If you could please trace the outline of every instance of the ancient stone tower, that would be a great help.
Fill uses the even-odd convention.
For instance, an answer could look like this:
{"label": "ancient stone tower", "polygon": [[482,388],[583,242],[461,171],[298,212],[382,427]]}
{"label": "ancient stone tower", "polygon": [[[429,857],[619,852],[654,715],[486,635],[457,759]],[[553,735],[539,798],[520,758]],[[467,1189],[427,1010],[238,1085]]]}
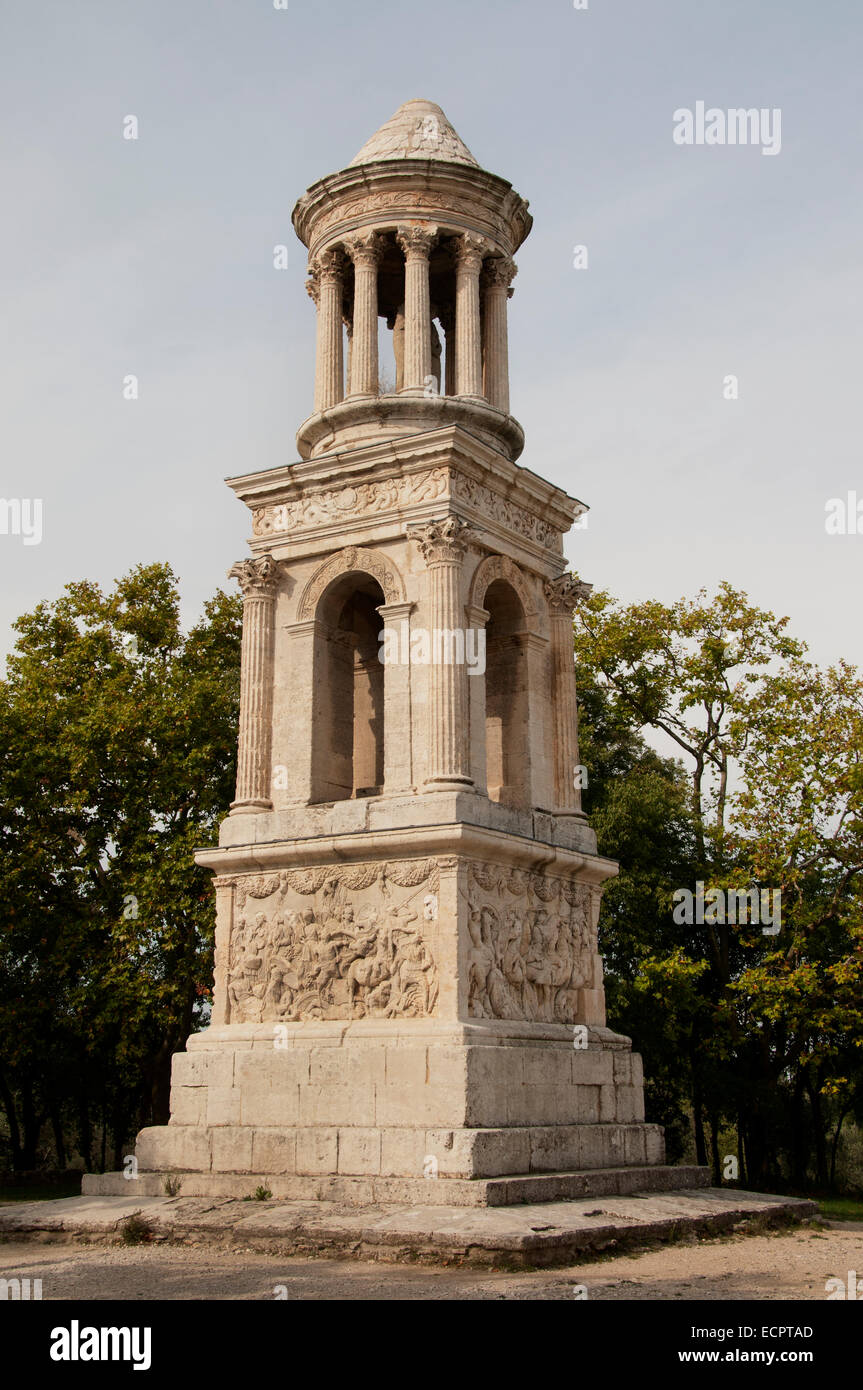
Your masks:
{"label": "ancient stone tower", "polygon": [[641,1068],[628,1040],[607,1031],[596,927],[603,882],[614,873],[580,810],[572,608],[586,589],[566,573],[562,542],[582,504],[519,464],[524,432],[510,413],[506,314],[516,251],[532,228],[527,205],[505,180],[481,169],[437,105],[410,100],[341,171],[318,180],[296,204],[293,225],[309,252],[309,289],[317,317],[314,409],[297,431],[298,461],[233,478],[230,485],[251,511],[251,556],[232,566],[245,596],[237,795],[215,847],[196,857],[214,871],[217,908],[215,986],[211,1025],[174,1058],[171,1123],[141,1133],[137,1151],[141,1171],[182,1170],[185,1192],[250,1192],[253,1174],[279,1195],[460,1203],[515,1201],[648,1186],[664,1160],[661,1130],[643,1123]]}

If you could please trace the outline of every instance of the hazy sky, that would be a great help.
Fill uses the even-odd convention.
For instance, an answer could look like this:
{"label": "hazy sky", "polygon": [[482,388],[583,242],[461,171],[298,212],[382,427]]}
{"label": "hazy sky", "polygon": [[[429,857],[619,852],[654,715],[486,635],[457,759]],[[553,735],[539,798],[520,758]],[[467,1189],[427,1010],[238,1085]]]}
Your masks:
{"label": "hazy sky", "polygon": [[[565,0],[365,3],[253,0],[1,0],[0,17],[3,325],[0,496],[44,499],[42,544],[0,534],[0,648],[11,645],[11,620],[77,577],[108,584],[135,563],[167,559],[179,574],[188,621],[245,551],[250,517],[221,479],[295,459],[294,431],[312,409],[315,310],[304,289],[305,253],[289,223],[294,200],[318,177],[341,168],[405,99],[422,96],[439,103],[477,159],[529,199],[536,225],[520,252],[510,319],[512,410],[527,432],[522,462],[591,505],[588,530],[569,537],[566,554],[584,578],[627,599],[674,598],[727,578],[762,605],[787,614],[818,660],[863,660],[860,614],[863,535],[827,536],[824,503],[862,487],[860,82],[863,10],[858,0],[590,0],[586,11]],[[675,145],[673,112],[701,101],[711,107],[781,109],[781,147]],[[288,270],[273,269],[273,245],[290,245]],[[140,399],[123,400],[123,378],[138,375]],[[574,245],[588,246],[589,269],[573,269]],[[139,140],[123,140],[124,116],[138,118]],[[724,400],[724,377],[739,377],[739,400]]]}

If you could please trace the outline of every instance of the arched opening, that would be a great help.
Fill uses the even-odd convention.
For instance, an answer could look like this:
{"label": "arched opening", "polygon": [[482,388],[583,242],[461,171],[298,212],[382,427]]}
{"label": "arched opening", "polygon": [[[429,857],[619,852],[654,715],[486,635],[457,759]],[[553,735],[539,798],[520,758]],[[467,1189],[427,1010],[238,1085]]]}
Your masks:
{"label": "arched opening", "polygon": [[370,576],[351,572],[338,578],[325,592],[318,605],[315,638],[312,741],[312,802],[326,802],[380,794],[384,778],[384,666],[380,658],[380,638],[383,622],[377,608],[386,601],[381,586]]}
{"label": "arched opening", "polygon": [[486,631],[486,767],[488,794],[490,799],[515,807],[527,808],[531,805],[529,743],[529,700],[525,612],[516,591],[505,579],[497,579],[487,589],[483,603],[489,615]]}

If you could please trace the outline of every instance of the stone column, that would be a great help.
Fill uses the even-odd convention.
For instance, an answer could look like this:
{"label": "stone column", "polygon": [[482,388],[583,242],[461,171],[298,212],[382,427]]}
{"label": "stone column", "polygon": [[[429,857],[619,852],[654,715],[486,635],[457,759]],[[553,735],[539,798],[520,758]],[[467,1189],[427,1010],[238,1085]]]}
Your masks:
{"label": "stone column", "polygon": [[398,637],[399,659],[385,662],[384,680],[384,794],[408,791],[413,783],[410,641],[410,618],[415,606],[412,601],[380,605],[377,610],[383,620],[384,628]]}
{"label": "stone column", "polygon": [[483,334],[484,393],[490,405],[508,414],[509,408],[507,301],[512,294],[510,284],[517,271],[514,261],[501,257],[495,257],[486,261],[481,277],[484,300]]}
{"label": "stone column", "polygon": [[429,226],[399,226],[396,237],[405,255],[405,327],[403,391],[422,394],[428,378],[432,376],[431,346],[431,324],[429,282],[429,255],[437,236],[437,228]]}
{"label": "stone column", "polygon": [[583,583],[570,573],[545,583],[544,590],[549,606],[551,621],[552,706],[555,806],[555,813],[582,815],[580,789],[576,784],[576,770],[579,764],[575,661],[573,647],[572,616],[577,601],[590,596],[593,586]]}
{"label": "stone column", "polygon": [[456,395],[482,400],[482,352],[479,279],[485,243],[478,237],[471,234],[464,234],[455,238],[456,282],[456,374]]}
{"label": "stone column", "polygon": [[379,234],[372,232],[353,237],[345,244],[354,266],[353,335],[351,358],[349,366],[349,396],[354,397],[378,396],[378,271],[382,254],[382,242]]}
{"label": "stone column", "polygon": [[278,579],[278,564],[270,554],[234,563],[227,575],[238,579],[243,593],[243,625],[241,655],[241,681],[236,798],[231,807],[231,814],[248,813],[272,809],[271,787],[272,779],[271,759],[275,598]]}
{"label": "stone column", "polygon": [[342,321],[344,256],[340,248],[333,248],[320,254],[311,265],[307,289],[317,306],[317,328],[315,394],[315,412],[324,411],[342,400],[344,391]]}
{"label": "stone column", "polygon": [[445,372],[443,393],[448,396],[455,395],[456,383],[455,360],[455,314],[453,304],[448,304],[441,309],[438,316],[444,332]]}
{"label": "stone column", "polygon": [[409,529],[409,535],[418,542],[429,571],[428,608],[431,645],[429,677],[428,732],[428,768],[425,783],[440,787],[472,786],[469,752],[467,669],[465,662],[453,661],[453,647],[435,635],[460,632],[464,641],[464,609],[460,600],[461,562],[474,533],[460,518],[450,515],[440,520]]}
{"label": "stone column", "polygon": [[[478,794],[487,796],[486,719],[486,680],[484,674],[468,678],[470,758],[471,775]],[[465,611],[468,627],[485,633],[490,616],[489,611],[478,605],[467,605]]]}

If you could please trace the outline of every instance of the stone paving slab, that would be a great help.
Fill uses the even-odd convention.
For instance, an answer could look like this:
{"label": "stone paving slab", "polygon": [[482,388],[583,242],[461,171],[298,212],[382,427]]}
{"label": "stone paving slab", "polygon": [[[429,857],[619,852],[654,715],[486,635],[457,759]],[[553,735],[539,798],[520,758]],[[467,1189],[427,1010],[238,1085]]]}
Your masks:
{"label": "stone paving slab", "polygon": [[641,1245],[799,1222],[818,1215],[815,1202],[727,1189],[710,1188],[653,1194],[500,1207],[388,1206],[360,1207],[321,1202],[255,1202],[187,1197],[132,1198],[91,1196],[0,1207],[0,1239],[80,1239],[112,1242],[121,1239],[122,1224],[133,1214],[149,1226],[153,1239],[333,1257],[346,1254],[390,1261],[417,1259],[451,1263],[512,1263],[536,1266],[565,1263],[573,1258]]}

